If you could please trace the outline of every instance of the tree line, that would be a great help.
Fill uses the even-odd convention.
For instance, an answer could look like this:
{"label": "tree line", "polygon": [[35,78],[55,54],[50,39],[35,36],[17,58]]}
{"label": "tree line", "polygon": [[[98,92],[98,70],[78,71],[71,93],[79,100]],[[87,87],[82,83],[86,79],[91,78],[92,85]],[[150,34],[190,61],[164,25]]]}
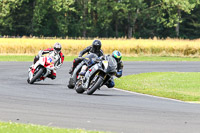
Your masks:
{"label": "tree line", "polygon": [[200,37],[200,4],[199,0],[0,0],[0,35],[21,36],[25,35],[28,36],[43,36],[50,37],[54,36],[61,37],[111,37],[119,38],[117,37],[136,38],[151,38],[155,37],[164,38],[169,37],[174,38],[176,37],[194,39]]}

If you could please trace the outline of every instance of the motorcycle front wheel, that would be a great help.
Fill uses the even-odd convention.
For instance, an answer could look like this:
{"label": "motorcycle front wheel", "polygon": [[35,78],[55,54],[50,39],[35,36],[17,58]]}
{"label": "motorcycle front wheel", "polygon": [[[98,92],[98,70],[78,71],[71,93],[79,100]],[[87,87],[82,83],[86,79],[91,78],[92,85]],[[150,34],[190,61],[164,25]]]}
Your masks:
{"label": "motorcycle front wheel", "polygon": [[97,80],[94,81],[92,80],[88,89],[87,88],[87,93],[88,95],[92,95],[99,87],[100,89],[100,87],[103,82],[103,77],[99,76],[97,79]]}
{"label": "motorcycle front wheel", "polygon": [[43,67],[40,68],[40,69],[33,77],[30,81],[29,83],[32,84],[36,81],[36,79],[40,78],[45,68]]}

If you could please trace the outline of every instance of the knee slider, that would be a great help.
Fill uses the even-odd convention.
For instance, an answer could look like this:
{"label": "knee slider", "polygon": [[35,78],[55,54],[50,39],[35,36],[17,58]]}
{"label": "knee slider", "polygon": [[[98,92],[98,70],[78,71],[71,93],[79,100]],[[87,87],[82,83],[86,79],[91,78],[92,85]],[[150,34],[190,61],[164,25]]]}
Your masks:
{"label": "knee slider", "polygon": [[109,82],[110,83],[106,86],[109,88],[113,88],[115,85],[114,81],[113,81]]}

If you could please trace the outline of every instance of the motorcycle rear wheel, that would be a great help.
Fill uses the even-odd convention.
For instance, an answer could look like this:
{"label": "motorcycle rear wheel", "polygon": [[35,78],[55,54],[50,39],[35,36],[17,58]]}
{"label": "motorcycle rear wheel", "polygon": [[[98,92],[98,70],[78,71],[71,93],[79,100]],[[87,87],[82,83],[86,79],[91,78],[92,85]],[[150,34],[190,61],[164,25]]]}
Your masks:
{"label": "motorcycle rear wheel", "polygon": [[78,82],[83,82],[80,80],[78,80],[75,86],[75,89],[77,93],[81,94],[85,91],[82,87],[82,84]]}
{"label": "motorcycle rear wheel", "polygon": [[36,79],[40,78],[45,68],[43,67],[40,68],[40,69],[33,77],[30,81],[29,83],[32,84],[36,81]]}

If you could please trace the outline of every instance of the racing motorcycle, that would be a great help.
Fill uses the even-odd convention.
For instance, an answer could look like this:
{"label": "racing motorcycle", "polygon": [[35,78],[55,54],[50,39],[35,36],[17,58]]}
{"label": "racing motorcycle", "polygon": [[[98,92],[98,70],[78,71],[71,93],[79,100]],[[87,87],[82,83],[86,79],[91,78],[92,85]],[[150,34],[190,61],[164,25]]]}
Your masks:
{"label": "racing motorcycle", "polygon": [[30,68],[29,69],[27,82],[30,84],[34,84],[32,83],[37,82],[43,80],[48,77],[55,68],[54,67],[54,60],[53,56],[50,55],[52,54],[46,54],[42,55],[36,63]]}
{"label": "racing motorcycle", "polygon": [[117,62],[116,61],[112,56],[108,55],[104,57],[106,59],[102,60],[99,60],[98,63],[97,63],[87,70],[85,76],[81,75],[78,75],[77,81],[75,85],[75,89],[77,93],[82,93],[86,91],[88,95],[92,95],[95,91],[105,84],[116,74],[117,70],[116,71],[117,66]]}
{"label": "racing motorcycle", "polygon": [[76,67],[71,75],[71,78],[70,76],[68,87],[72,89],[72,87],[73,89],[77,80],[77,78],[79,74],[81,71],[81,70],[86,69],[92,66],[92,64],[93,66],[97,57],[98,59],[98,56],[96,54],[92,53],[89,54],[84,57],[78,57],[82,59],[81,63],[78,64],[77,67]]}

